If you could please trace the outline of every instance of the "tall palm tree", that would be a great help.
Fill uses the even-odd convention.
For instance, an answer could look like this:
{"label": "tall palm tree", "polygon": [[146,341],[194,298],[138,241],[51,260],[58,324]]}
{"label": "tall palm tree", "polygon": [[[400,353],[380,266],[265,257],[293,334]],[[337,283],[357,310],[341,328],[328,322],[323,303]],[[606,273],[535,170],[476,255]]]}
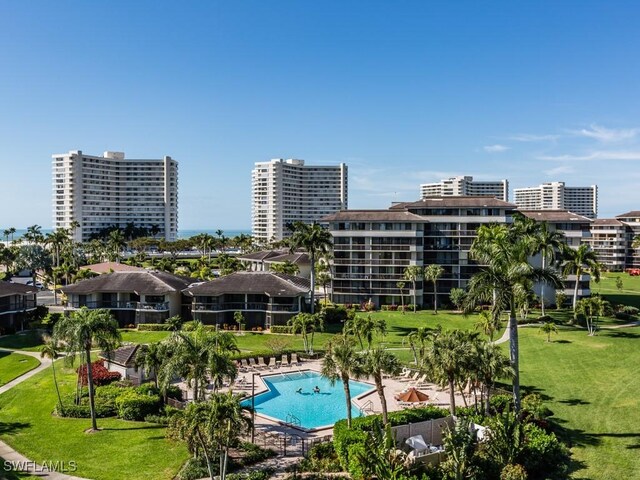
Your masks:
{"label": "tall palm tree", "polygon": [[492,302],[492,314],[497,317],[504,311],[509,311],[509,322],[510,360],[515,373],[513,381],[514,401],[517,412],[520,408],[519,363],[519,350],[516,311],[516,299],[519,293],[528,290],[532,282],[547,282],[555,288],[560,288],[562,283],[556,271],[549,268],[541,269],[532,267],[528,262],[528,257],[531,251],[531,239],[517,226],[497,225],[483,226],[478,229],[478,236],[474,241],[470,253],[471,257],[484,265],[470,280],[464,304],[464,311],[469,314],[479,303]]}
{"label": "tall palm tree", "polygon": [[114,229],[109,234],[107,243],[109,252],[110,259],[114,261],[118,262],[120,258],[122,250],[123,250],[126,244],[126,239],[124,233],[119,229]]}
{"label": "tall palm tree", "polygon": [[512,379],[514,375],[514,371],[509,359],[502,351],[498,345],[490,342],[476,342],[474,358],[475,372],[476,380],[482,383],[483,387],[484,404],[485,414],[489,413],[491,392],[495,385],[496,379]]}
{"label": "tall palm tree", "polygon": [[289,227],[292,232],[289,242],[291,254],[298,249],[303,249],[309,255],[310,261],[310,289],[311,313],[315,313],[315,294],[316,272],[316,265],[317,257],[327,253],[332,246],[331,235],[328,230],[324,229],[318,223],[308,224],[301,222],[296,222]]}
{"label": "tall palm tree", "polygon": [[64,408],[62,402],[56,375],[55,364],[55,359],[57,358],[59,351],[59,347],[57,341],[51,337],[48,337],[45,341],[41,348],[40,353],[40,358],[49,358],[52,362],[52,370],[54,382],[59,404],[60,412],[64,417]]}
{"label": "tall palm tree", "polygon": [[577,249],[565,248],[563,254],[565,261],[563,268],[563,274],[568,275],[572,274],[576,276],[572,305],[575,320],[577,316],[576,310],[579,285],[581,276],[585,271],[589,271],[590,275],[596,283],[600,281],[601,265],[598,263],[596,254],[588,245],[583,243]]}
{"label": "tall palm tree", "polygon": [[5,238],[5,241],[8,245],[9,241],[9,237],[11,234],[11,233],[9,229],[5,229],[3,232],[3,234]]}
{"label": "tall palm tree", "polygon": [[[541,265],[543,270],[555,260],[557,252],[567,243],[563,233],[557,230],[549,230],[547,222],[542,222],[533,236],[533,252],[541,254]],[[541,284],[541,292],[540,296],[541,304],[541,312],[544,317],[545,313],[545,284]]]}
{"label": "tall palm tree", "polygon": [[56,324],[54,328],[54,338],[63,343],[66,347],[68,361],[72,363],[77,353],[81,354],[82,358],[86,362],[92,429],[97,430],[92,369],[91,362],[91,350],[94,345],[100,349],[108,355],[119,345],[121,339],[117,323],[112,317],[109,311],[105,309],[91,310],[83,307],[69,316],[63,316]]}
{"label": "tall palm tree", "polygon": [[23,236],[24,239],[30,242],[35,245],[38,245],[44,242],[44,237],[41,231],[42,226],[36,225],[32,225],[27,228],[27,232]]}
{"label": "tall palm tree", "polygon": [[399,290],[400,292],[401,302],[401,306],[402,314],[405,314],[404,301],[404,294],[405,282],[401,281],[396,282],[396,286]]}
{"label": "tall palm tree", "polygon": [[15,227],[11,227],[8,229],[10,236],[11,234],[11,240],[13,243],[14,237],[15,232],[16,234],[16,229]]}
{"label": "tall palm tree", "polygon": [[414,362],[418,367],[422,367],[425,365],[427,352],[427,348],[432,339],[436,337],[442,333],[441,325],[439,325],[434,329],[427,327],[420,327],[408,334],[407,338],[414,357]]}
{"label": "tall palm tree", "polygon": [[437,314],[437,308],[438,304],[437,297],[437,281],[444,273],[444,268],[441,266],[436,264],[432,264],[425,267],[423,273],[425,280],[433,283],[434,295],[434,314]]}
{"label": "tall palm tree", "polygon": [[415,265],[413,266],[409,266],[404,269],[403,274],[404,279],[411,282],[412,286],[413,296],[413,308],[414,314],[416,311],[417,304],[416,283],[417,281],[422,278],[423,274],[423,269],[420,267]]}
{"label": "tall palm tree", "polygon": [[351,394],[349,382],[350,378],[357,379],[361,378],[364,372],[362,365],[362,361],[355,348],[352,339],[345,335],[339,335],[327,344],[327,350],[322,362],[321,375],[329,379],[333,386],[337,380],[342,381],[346,399],[347,419],[348,428],[351,428],[352,418],[352,413]]}
{"label": "tall palm tree", "polygon": [[396,375],[401,371],[401,364],[396,356],[379,345],[377,348],[368,350],[364,356],[363,368],[365,373],[373,378],[381,403],[383,423],[386,425],[388,421],[387,405],[382,378],[383,374]]}
{"label": "tall palm tree", "polygon": [[451,415],[455,416],[455,386],[468,362],[471,350],[471,345],[468,338],[467,333],[459,330],[444,331],[442,334],[433,339],[427,354],[428,364],[428,368],[441,386],[448,386],[450,397],[450,409]]}

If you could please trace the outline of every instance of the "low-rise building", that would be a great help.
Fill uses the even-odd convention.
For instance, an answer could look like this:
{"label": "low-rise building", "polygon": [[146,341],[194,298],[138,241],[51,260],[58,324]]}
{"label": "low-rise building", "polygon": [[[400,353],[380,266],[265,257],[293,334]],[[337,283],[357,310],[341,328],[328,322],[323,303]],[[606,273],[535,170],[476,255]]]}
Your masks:
{"label": "low-rise building", "polygon": [[0,281],[0,335],[13,332],[26,326],[24,323],[27,312],[35,310],[37,306],[36,297],[38,289],[34,286],[27,286],[20,284],[3,281]]}

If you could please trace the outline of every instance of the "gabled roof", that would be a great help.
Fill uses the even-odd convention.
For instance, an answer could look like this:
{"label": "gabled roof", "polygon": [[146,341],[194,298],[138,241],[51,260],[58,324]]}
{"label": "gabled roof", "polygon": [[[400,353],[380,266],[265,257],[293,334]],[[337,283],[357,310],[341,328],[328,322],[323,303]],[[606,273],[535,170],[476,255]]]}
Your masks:
{"label": "gabled roof", "polygon": [[593,220],[592,225],[595,226],[609,226],[607,225],[614,226],[619,226],[621,227],[625,225],[624,223],[616,219],[609,219],[599,218],[601,219],[597,219]]}
{"label": "gabled roof", "polygon": [[85,269],[93,271],[94,273],[101,274],[109,273],[119,271],[141,271],[146,270],[143,268],[129,265],[115,262],[104,262],[102,263],[93,264],[80,267],[80,269]]}
{"label": "gabled roof", "polygon": [[197,281],[196,279],[174,275],[166,272],[142,270],[143,271],[121,272],[115,272],[98,276],[94,278],[83,280],[73,285],[67,286],[61,289],[65,293],[82,294],[88,294],[96,292],[135,292],[142,294],[158,295],[180,291]]}
{"label": "gabled roof", "polygon": [[18,295],[22,295],[31,294],[37,293],[38,289],[33,286],[29,286],[17,283],[13,283],[5,281],[0,281],[0,296]]}
{"label": "gabled roof", "polygon": [[107,359],[111,363],[127,367],[135,367],[135,357],[137,352],[140,345],[138,344],[134,344],[121,347],[115,350],[109,355],[105,352],[100,352],[100,357]]}
{"label": "gabled roof", "polygon": [[529,218],[539,221],[552,222],[575,223],[579,222],[588,223],[594,222],[593,220],[587,217],[577,214],[575,214],[567,210],[518,210],[518,212]]}
{"label": "gabled roof", "polygon": [[342,210],[321,219],[320,222],[343,221],[380,222],[414,222],[425,223],[425,218],[406,211],[382,210]]}
{"label": "gabled roof", "polygon": [[500,207],[504,208],[515,209],[516,205],[496,198],[492,196],[434,196],[432,197],[426,197],[414,202],[403,202],[395,203],[389,208],[392,210],[401,210],[415,208],[446,208],[451,207],[455,208],[466,207]]}
{"label": "gabled roof", "polygon": [[290,275],[271,272],[238,272],[210,281],[193,285],[183,291],[190,296],[216,296],[226,294],[265,294],[272,297],[285,296],[293,296],[306,295],[310,289],[310,281],[306,279]]}
{"label": "gabled roof", "polygon": [[640,218],[640,211],[631,211],[618,215],[616,215],[616,218]]}
{"label": "gabled roof", "polygon": [[303,252],[299,253],[288,253],[276,256],[270,257],[264,260],[265,263],[283,263],[287,261],[293,264],[300,265],[310,265],[310,259],[308,254]]}
{"label": "gabled roof", "polygon": [[240,260],[256,260],[261,261],[273,257],[282,255],[288,252],[284,250],[278,251],[280,250],[263,250],[265,251],[254,252],[243,255],[236,257]]}

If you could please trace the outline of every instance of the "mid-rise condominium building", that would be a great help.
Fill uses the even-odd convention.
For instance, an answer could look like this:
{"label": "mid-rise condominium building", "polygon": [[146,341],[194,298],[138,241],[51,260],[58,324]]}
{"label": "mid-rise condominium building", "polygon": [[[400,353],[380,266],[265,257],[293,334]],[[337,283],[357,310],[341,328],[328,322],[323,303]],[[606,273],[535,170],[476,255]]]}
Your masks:
{"label": "mid-rise condominium building", "polygon": [[566,210],[593,219],[597,217],[597,186],[593,185],[588,187],[567,187],[564,182],[547,182],[536,187],[514,188],[514,200],[519,209],[530,210]]}
{"label": "mid-rise condominium building", "polygon": [[[178,218],[178,162],[167,156],[161,159],[127,159],[123,152],[105,152],[103,156],[90,156],[79,150],[53,156],[53,229],[63,228],[71,230],[75,241],[87,241],[113,225],[124,230],[128,225],[146,229],[157,238],[173,241],[177,239]],[[79,227],[72,228],[73,222],[79,223]]]}
{"label": "mid-rise condominium building", "polygon": [[441,196],[492,196],[506,202],[508,201],[508,181],[505,179],[498,181],[474,181],[472,176],[457,176],[441,180],[440,182],[423,184],[420,186],[421,194],[421,198]]}
{"label": "mid-rise condominium building", "polygon": [[252,172],[252,233],[255,239],[261,242],[282,240],[291,234],[287,226],[297,221],[312,223],[328,215],[348,208],[348,176],[347,165],[343,163],[336,166],[317,166],[305,165],[304,160],[290,159],[274,159],[267,162],[257,162]]}

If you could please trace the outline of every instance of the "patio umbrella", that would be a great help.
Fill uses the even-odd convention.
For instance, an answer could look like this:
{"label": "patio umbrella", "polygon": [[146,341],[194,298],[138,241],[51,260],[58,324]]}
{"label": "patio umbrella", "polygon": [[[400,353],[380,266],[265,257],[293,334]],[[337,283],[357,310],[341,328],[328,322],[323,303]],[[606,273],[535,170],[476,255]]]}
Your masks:
{"label": "patio umbrella", "polygon": [[397,398],[398,401],[410,403],[426,402],[429,398],[429,396],[413,387],[411,387],[406,391],[400,394]]}

